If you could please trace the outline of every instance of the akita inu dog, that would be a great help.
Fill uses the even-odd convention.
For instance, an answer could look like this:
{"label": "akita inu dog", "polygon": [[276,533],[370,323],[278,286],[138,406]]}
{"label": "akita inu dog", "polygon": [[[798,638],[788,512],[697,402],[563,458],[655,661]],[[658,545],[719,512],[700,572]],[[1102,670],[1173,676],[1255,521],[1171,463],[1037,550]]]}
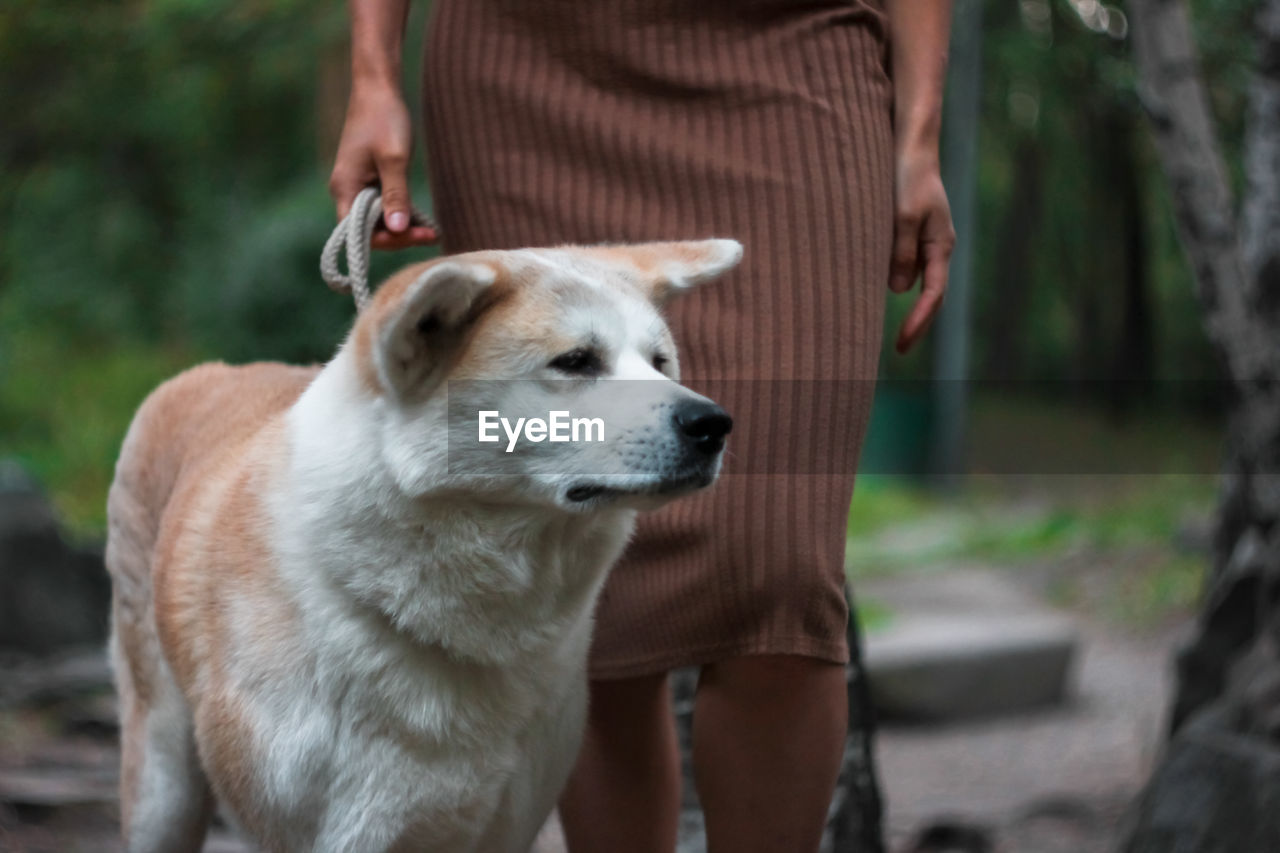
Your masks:
{"label": "akita inu dog", "polygon": [[[527,849],[551,810],[575,759],[585,715],[587,655],[596,595],[629,536],[636,512],[710,484],[718,474],[730,418],[717,405],[680,385],[673,340],[657,309],[673,293],[726,272],[741,258],[736,241],[479,252],[408,267],[385,283],[324,369],[268,364],[199,366],[162,385],[142,405],[125,439],[109,498],[108,566],[114,581],[112,655],[122,705],[122,824],[130,851],[199,850],[216,799],[258,844],[271,851],[518,851]],[[603,441],[552,442],[481,443],[475,413],[568,413],[602,421]]]}

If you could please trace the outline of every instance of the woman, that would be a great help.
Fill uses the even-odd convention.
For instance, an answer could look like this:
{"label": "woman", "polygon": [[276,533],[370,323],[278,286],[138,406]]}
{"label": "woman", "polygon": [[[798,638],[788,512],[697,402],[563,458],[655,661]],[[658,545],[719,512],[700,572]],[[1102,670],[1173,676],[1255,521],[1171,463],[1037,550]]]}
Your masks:
{"label": "woman", "polygon": [[[725,236],[742,240],[747,254],[737,273],[675,302],[669,310],[688,384],[706,389],[736,417],[725,474],[717,488],[642,519],[641,532],[609,581],[598,612],[588,729],[579,763],[561,801],[562,822],[572,851],[672,851],[680,804],[680,769],[665,677],[674,666],[703,665],[694,714],[694,772],[712,852],[816,850],[840,761],[847,717],[843,550],[847,512],[876,373],[885,285],[899,294],[924,281],[896,341],[901,352],[919,340],[941,301],[954,234],[938,167],[938,139],[950,9],[942,0],[435,0],[424,73],[426,137],[436,209],[447,250]],[[354,86],[330,186],[341,217],[361,187],[380,181],[386,213],[374,246],[390,249],[430,242],[431,230],[409,225],[406,168],[411,149],[411,123],[400,92],[400,52],[407,0],[351,0]]]}

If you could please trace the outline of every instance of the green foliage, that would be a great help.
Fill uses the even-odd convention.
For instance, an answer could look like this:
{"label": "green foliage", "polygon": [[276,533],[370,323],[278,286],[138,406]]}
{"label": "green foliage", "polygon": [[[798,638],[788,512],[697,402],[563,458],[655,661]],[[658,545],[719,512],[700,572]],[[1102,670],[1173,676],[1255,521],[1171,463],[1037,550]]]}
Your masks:
{"label": "green foliage", "polygon": [[270,359],[307,363],[329,357],[355,313],[350,297],[329,292],[318,279],[318,246],[322,246],[333,226],[333,216],[324,187],[314,179],[245,211],[243,219],[230,211],[214,209],[193,225],[189,251],[176,280],[178,316],[201,348],[234,362]]}
{"label": "green foliage", "polygon": [[[1206,518],[1215,498],[1214,480],[1221,439],[1216,428],[1178,414],[1119,420],[1062,401],[1018,400],[982,395],[973,399],[967,456],[974,471],[958,491],[940,492],[903,477],[859,476],[849,518],[848,566],[854,578],[888,572],[927,570],[963,563],[1018,564],[1079,554],[1156,548],[1181,578],[1186,572],[1172,544],[1190,519]],[[1057,473],[1043,473],[1044,450],[1022,459],[1028,444],[1050,449],[1062,464]],[[1175,578],[1151,582],[1153,595],[1173,598],[1180,587]]]}
{"label": "green foliage", "polygon": [[56,326],[7,324],[0,320],[0,456],[14,457],[51,488],[58,507],[73,530],[86,535],[102,531],[105,526],[105,499],[120,441],[137,407],[152,388],[192,362],[187,352],[130,342],[105,345],[63,334]]}
{"label": "green foliage", "polygon": [[[335,220],[325,185],[344,97],[346,8],[339,2],[318,5],[289,0],[158,0],[148,3],[105,4],[73,0],[13,0],[0,7],[0,112],[9,118],[0,137],[0,455],[17,456],[49,485],[62,509],[81,532],[101,531],[106,487],[127,421],[150,388],[184,367],[204,359],[314,361],[331,355],[354,314],[350,297],[329,292],[318,277],[318,253]],[[411,259],[403,255],[376,259],[375,276]],[[423,9],[417,9],[410,26],[421,29]]]}
{"label": "green foliage", "polygon": [[894,622],[894,615],[891,609],[881,602],[874,599],[855,597],[854,608],[858,624],[864,634],[871,634],[889,627]]}
{"label": "green foliage", "polygon": [[[167,2],[129,5],[16,0],[0,10],[0,56],[4,56],[0,111],[22,119],[10,125],[0,150],[0,265],[7,312],[49,319],[65,332],[113,340],[136,338],[153,341],[189,331],[174,323],[173,284],[192,245],[192,222],[208,220],[211,211],[249,210],[274,201],[284,189],[303,179],[321,182],[322,164],[315,149],[315,68],[324,47],[338,36],[343,16],[340,6],[319,9],[300,3]],[[196,251],[210,243],[195,233]],[[223,239],[226,228],[210,236]]]}
{"label": "green foliage", "polygon": [[[1019,380],[1129,378],[1141,380],[1214,379],[1221,374],[1201,328],[1192,279],[1177,242],[1161,171],[1149,144],[1126,39],[1087,27],[1071,0],[1023,0],[1019,3],[987,2],[984,7],[983,90],[979,123],[978,188],[972,356],[975,377]],[[1198,0],[1193,3],[1197,34],[1230,168],[1240,176],[1244,96],[1253,53],[1249,32],[1255,4],[1246,0]],[[928,351],[903,359],[885,350],[887,376],[920,379],[930,374]],[[1195,397],[1208,386],[1168,382],[1148,389],[1176,404],[1205,406],[1220,403]],[[890,323],[896,323],[905,311],[905,300],[890,297]],[[1130,289],[1141,286],[1143,302],[1130,302]]]}
{"label": "green foliage", "polygon": [[[1048,570],[1048,595],[1059,604],[1091,612],[1095,616],[1128,626],[1146,626],[1189,613],[1197,602],[1209,564],[1207,555],[1185,550],[1178,543],[1182,527],[1206,520],[1215,496],[1212,477],[1205,475],[1148,475],[1123,477],[1092,476],[1031,479],[1006,477],[971,479],[962,492],[943,497],[903,481],[887,478],[860,481],[851,512],[847,558],[856,598],[859,579],[891,573],[941,571],[961,565],[1022,571]],[[871,600],[857,608],[866,631],[891,623],[893,614]]]}
{"label": "green foliage", "polygon": [[[1027,501],[1025,485],[1010,477],[977,479],[964,493],[946,499],[901,479],[878,478],[871,483],[861,479],[850,510],[850,567],[857,575],[921,569],[963,561],[1013,562],[1085,549],[1107,549],[1173,540],[1189,512],[1209,510],[1214,493],[1210,475],[1178,475],[1132,475],[1124,480],[1114,475],[1092,475],[1082,478],[1046,477],[1037,484],[1034,500]],[[1082,493],[1078,487],[1087,479],[1090,487]]]}
{"label": "green foliage", "polygon": [[[216,208],[190,223],[189,251],[184,255],[176,282],[178,318],[200,348],[231,361],[278,360],[303,363],[328,359],[355,316],[351,296],[332,292],[323,286],[318,273],[319,250],[333,229],[332,204],[322,183],[308,178],[293,187],[283,189],[277,198],[265,200],[237,215],[235,211]],[[371,277],[375,282],[399,266],[431,253],[425,249],[394,254],[376,253],[371,262]]]}

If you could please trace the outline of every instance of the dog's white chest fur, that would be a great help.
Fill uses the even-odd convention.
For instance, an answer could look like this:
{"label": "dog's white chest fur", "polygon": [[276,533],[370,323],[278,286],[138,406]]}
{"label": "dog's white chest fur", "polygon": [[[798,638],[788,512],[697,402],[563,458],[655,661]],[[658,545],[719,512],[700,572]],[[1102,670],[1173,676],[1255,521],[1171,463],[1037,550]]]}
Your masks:
{"label": "dog's white chest fur", "polygon": [[[398,486],[369,474],[380,469],[365,457],[373,446],[357,437],[377,425],[344,408],[328,386],[345,380],[340,373],[320,377],[290,414],[292,459],[285,485],[269,502],[281,583],[296,604],[302,631],[293,661],[268,661],[252,648],[237,680],[255,715],[281,823],[308,827],[294,845],[336,850],[403,845],[425,849],[515,850],[530,842],[563,783],[577,749],[585,703],[585,661],[590,637],[592,604],[608,566],[616,560],[631,529],[634,513],[624,508],[590,516],[551,517],[527,507],[433,501],[406,504],[391,498]],[[475,827],[488,825],[488,834],[472,848]],[[283,667],[290,671],[266,681],[259,674]]]}

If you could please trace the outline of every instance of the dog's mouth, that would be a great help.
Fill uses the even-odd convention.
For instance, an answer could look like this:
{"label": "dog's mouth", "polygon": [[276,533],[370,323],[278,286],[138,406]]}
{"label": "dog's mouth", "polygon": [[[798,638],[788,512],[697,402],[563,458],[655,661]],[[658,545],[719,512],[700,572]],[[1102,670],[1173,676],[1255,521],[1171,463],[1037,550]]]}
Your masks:
{"label": "dog's mouth", "polygon": [[602,496],[609,491],[608,487],[600,484],[582,484],[571,487],[567,492],[565,496],[568,501],[572,503],[583,503]]}
{"label": "dog's mouth", "polygon": [[618,485],[595,482],[581,482],[573,485],[564,493],[565,500],[572,505],[630,497],[650,497],[667,498],[674,497],[706,487],[714,481],[716,471],[708,469],[683,472],[677,476],[632,484]]}

